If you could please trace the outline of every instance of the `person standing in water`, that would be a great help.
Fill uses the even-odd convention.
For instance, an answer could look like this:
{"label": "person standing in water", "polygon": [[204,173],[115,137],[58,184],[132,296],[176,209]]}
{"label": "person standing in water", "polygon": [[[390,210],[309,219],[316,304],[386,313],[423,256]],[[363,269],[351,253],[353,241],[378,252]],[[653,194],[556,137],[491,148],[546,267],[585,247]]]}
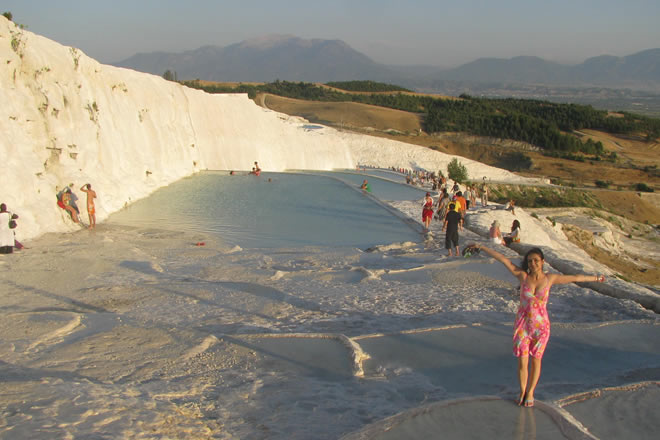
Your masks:
{"label": "person standing in water", "polygon": [[518,374],[520,386],[520,392],[517,400],[518,406],[534,407],[534,393],[540,377],[542,358],[550,336],[550,323],[546,307],[551,286],[557,284],[563,284],[577,282],[604,282],[604,275],[568,275],[543,272],[544,258],[542,250],[538,248],[533,248],[527,252],[522,261],[522,268],[517,267],[504,255],[490,248],[476,244],[470,244],[467,248],[475,248],[483,251],[504,265],[520,282],[520,301],[514,326],[513,345],[513,353],[518,359]]}
{"label": "person standing in water", "polygon": [[371,192],[371,189],[369,184],[367,180],[365,179],[362,184],[360,188],[361,189],[366,192]]}
{"label": "person standing in water", "polygon": [[87,194],[87,208],[89,219],[89,229],[93,229],[96,223],[95,212],[95,207],[94,200],[96,197],[95,191],[91,189],[91,184],[87,184],[82,186],[80,190]]}

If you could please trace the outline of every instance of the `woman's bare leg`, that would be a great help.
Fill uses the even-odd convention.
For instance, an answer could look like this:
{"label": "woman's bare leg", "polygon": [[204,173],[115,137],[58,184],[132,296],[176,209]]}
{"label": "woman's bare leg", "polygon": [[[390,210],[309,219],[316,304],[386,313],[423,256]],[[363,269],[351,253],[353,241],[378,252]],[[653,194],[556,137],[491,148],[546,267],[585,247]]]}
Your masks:
{"label": "woman's bare leg", "polygon": [[68,205],[67,204],[66,209],[70,214],[72,218],[72,219],[75,223],[79,223],[79,220],[77,214],[75,210],[72,206]]}
{"label": "woman's bare leg", "polygon": [[534,401],[534,395],[535,389],[539,380],[541,372],[541,359],[539,358],[532,357],[530,370],[529,381],[527,387],[525,399],[530,401]]}
{"label": "woman's bare leg", "polygon": [[526,393],[528,377],[528,356],[522,356],[518,358],[518,372],[520,387],[520,393],[518,403],[520,406],[526,398]]}

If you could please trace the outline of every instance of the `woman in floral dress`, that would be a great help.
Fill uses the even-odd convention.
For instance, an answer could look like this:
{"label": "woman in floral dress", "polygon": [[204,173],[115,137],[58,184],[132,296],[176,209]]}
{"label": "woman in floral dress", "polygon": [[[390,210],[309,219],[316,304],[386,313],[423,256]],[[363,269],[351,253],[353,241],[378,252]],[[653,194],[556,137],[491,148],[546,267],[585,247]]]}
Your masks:
{"label": "woman in floral dress", "polygon": [[517,400],[518,405],[529,407],[534,406],[534,394],[541,372],[541,361],[550,336],[550,323],[546,307],[551,286],[555,284],[561,284],[577,282],[604,282],[604,275],[567,275],[543,272],[544,258],[542,250],[538,248],[531,248],[524,257],[521,268],[517,267],[504,255],[494,250],[481,245],[472,244],[467,247],[475,248],[483,251],[505,265],[510,272],[520,281],[520,301],[514,326],[513,345],[513,353],[518,359],[518,373],[520,385],[520,393]]}

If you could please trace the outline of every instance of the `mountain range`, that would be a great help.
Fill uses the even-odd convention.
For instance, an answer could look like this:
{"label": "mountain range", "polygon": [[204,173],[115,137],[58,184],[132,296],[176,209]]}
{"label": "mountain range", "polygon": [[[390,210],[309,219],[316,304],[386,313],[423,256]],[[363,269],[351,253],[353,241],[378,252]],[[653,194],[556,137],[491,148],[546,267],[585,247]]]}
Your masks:
{"label": "mountain range", "polygon": [[177,53],[154,52],[137,54],[114,65],[145,72],[162,75],[166,70],[176,72],[179,79],[197,79],[213,81],[238,82],[270,82],[277,79],[291,81],[322,82],[356,79],[384,80],[390,76],[388,68],[375,62],[365,55],[353,49],[341,40],[303,39],[291,36],[271,36],[253,39],[224,47],[214,46],[206,46],[193,50]]}
{"label": "mountain range", "polygon": [[226,46],[206,46],[193,50],[178,53],[158,52],[137,54],[113,65],[160,75],[167,71],[176,72],[178,79],[195,79],[230,82],[270,82],[276,80],[319,82],[358,80],[369,80],[391,82],[413,88],[434,82],[455,81],[474,83],[526,84],[577,87],[596,86],[603,87],[660,90],[660,48],[645,50],[628,56],[620,57],[606,55],[590,58],[578,65],[566,65],[530,56],[522,56],[509,59],[481,58],[453,69],[443,69],[426,66],[394,66],[378,63],[340,40],[304,39],[288,35],[279,35],[257,38]]}

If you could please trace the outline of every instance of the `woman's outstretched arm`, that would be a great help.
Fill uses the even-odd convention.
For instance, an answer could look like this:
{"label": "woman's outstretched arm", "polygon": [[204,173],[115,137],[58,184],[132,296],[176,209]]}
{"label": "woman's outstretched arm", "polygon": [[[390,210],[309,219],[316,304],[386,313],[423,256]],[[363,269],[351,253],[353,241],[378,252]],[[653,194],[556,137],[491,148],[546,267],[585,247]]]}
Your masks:
{"label": "woman's outstretched arm", "polygon": [[605,276],[601,274],[592,275],[580,274],[573,275],[557,274],[549,274],[550,281],[554,284],[562,284],[578,282],[605,282]]}
{"label": "woman's outstretched arm", "polygon": [[524,276],[525,272],[521,269],[512,263],[511,260],[502,254],[494,250],[479,244],[471,244],[467,247],[473,247],[479,249],[483,251],[504,265],[516,278],[520,278]]}

